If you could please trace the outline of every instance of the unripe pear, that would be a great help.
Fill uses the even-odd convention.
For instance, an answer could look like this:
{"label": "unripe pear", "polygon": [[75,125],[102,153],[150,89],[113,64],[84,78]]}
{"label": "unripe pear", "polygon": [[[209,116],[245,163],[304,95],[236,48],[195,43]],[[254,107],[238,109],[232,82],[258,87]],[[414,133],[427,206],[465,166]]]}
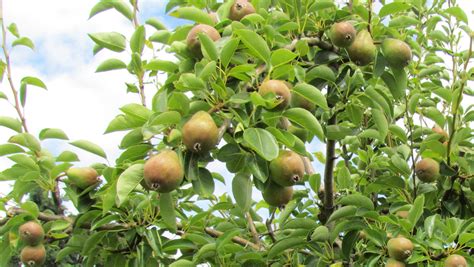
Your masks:
{"label": "unripe pear", "polygon": [[387,244],[388,253],[390,257],[399,261],[403,261],[410,257],[413,251],[414,247],[412,242],[408,239],[404,237],[397,237],[389,240]]}
{"label": "unripe pear", "polygon": [[46,256],[46,252],[45,248],[41,243],[40,245],[34,246],[25,246],[22,250],[20,254],[20,259],[22,263],[29,267],[37,266],[41,266],[45,262]]}
{"label": "unripe pear", "polygon": [[144,169],[144,179],[148,187],[159,192],[163,193],[167,193],[172,191],[179,187],[182,181],[184,176],[184,172],[183,167],[179,158],[176,152],[172,150],[164,150],[158,154],[153,156],[145,162]]}
{"label": "unripe pear", "polygon": [[278,157],[271,161],[269,166],[270,170],[270,174],[272,181],[281,186],[291,186],[303,179],[305,169],[303,161],[300,155],[292,151],[287,150],[283,150],[279,152]]}
{"label": "unripe pear", "polygon": [[454,254],[448,256],[445,262],[444,266],[447,267],[467,267],[468,265],[466,260],[463,256]]}
{"label": "unripe pear", "polygon": [[19,231],[20,239],[26,244],[30,246],[34,246],[39,244],[43,241],[44,237],[44,231],[41,225],[38,223],[34,221],[30,221],[25,223],[19,227]]}
{"label": "unripe pear", "polygon": [[276,110],[281,110],[288,106],[291,100],[291,93],[288,87],[285,83],[285,82],[278,80],[265,80],[260,86],[258,91],[260,95],[264,96],[270,93],[274,93],[276,96],[277,100],[281,100],[283,101],[274,108]]}
{"label": "unripe pear", "polygon": [[100,182],[99,175],[95,169],[91,167],[86,167],[76,168],[72,167],[67,170],[66,174],[70,182],[78,188],[81,189],[85,189]]}
{"label": "unripe pear", "polygon": [[370,34],[367,30],[361,30],[356,36],[353,43],[347,48],[347,51],[351,60],[356,64],[360,66],[364,66],[374,61],[376,53],[376,47],[373,43],[373,40]]}
{"label": "unripe pear", "polygon": [[236,21],[240,21],[245,16],[256,12],[256,11],[253,5],[247,0],[236,0],[232,6],[231,7],[229,13],[229,19]]}
{"label": "unripe pear", "polygon": [[437,134],[441,135],[441,136],[439,140],[441,142],[445,142],[448,138],[448,133],[443,129],[437,125],[435,125],[434,127],[433,125],[432,131]]}
{"label": "unripe pear", "polygon": [[217,145],[219,134],[219,130],[211,116],[207,112],[203,111],[197,111],[184,125],[182,131],[182,136],[183,142],[188,149],[194,153],[206,153]]}
{"label": "unripe pear", "polygon": [[398,261],[394,259],[388,259],[387,263],[386,263],[385,267],[404,267],[406,266],[405,263]]}
{"label": "unripe pear", "polygon": [[200,42],[198,36],[199,38],[199,33],[203,33],[207,35],[211,40],[216,41],[221,38],[221,37],[219,33],[214,27],[204,24],[198,24],[191,29],[188,34],[187,37],[186,41],[188,49],[197,55],[201,55]]}
{"label": "unripe pear", "polygon": [[355,29],[351,23],[347,22],[340,22],[338,23],[334,23],[331,27],[329,33],[329,37],[334,45],[338,47],[348,47],[353,43],[357,33]]}
{"label": "unripe pear", "polygon": [[384,54],[385,58],[390,66],[400,68],[406,67],[412,59],[412,52],[410,47],[404,42],[400,40],[392,38],[386,38],[382,43],[381,49],[383,54]]}
{"label": "unripe pear", "polygon": [[272,206],[281,207],[285,205],[292,199],[293,193],[293,187],[283,187],[276,184],[272,182],[269,182],[262,193],[263,198],[268,204]]}
{"label": "unripe pear", "polygon": [[440,167],[438,162],[430,158],[426,158],[416,163],[415,168],[415,172],[418,178],[423,182],[429,183],[434,182],[439,174]]}

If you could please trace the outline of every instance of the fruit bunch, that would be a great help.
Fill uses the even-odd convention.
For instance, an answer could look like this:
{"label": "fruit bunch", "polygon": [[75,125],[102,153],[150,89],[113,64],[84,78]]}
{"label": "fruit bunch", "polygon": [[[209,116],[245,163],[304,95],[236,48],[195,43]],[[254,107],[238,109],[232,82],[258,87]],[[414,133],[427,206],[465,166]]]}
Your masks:
{"label": "fruit bunch", "polygon": [[23,263],[27,266],[41,266],[45,262],[46,256],[46,252],[45,248],[42,243],[45,234],[43,229],[41,225],[34,221],[30,221],[25,223],[19,227],[19,233],[20,239],[25,245],[22,250],[20,254],[20,258]]}

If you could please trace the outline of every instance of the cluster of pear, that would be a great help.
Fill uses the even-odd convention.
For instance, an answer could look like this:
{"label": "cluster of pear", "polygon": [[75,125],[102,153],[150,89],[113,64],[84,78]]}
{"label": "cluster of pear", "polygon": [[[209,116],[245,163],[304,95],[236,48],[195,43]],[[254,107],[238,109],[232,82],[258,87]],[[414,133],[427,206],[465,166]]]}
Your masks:
{"label": "cluster of pear", "polygon": [[[184,169],[180,159],[177,153],[170,149],[166,149],[155,155],[149,158],[144,165],[144,181],[147,188],[153,190],[163,193],[168,193],[178,188],[182,183],[184,176]],[[204,111],[198,111],[183,125],[182,130],[183,142],[187,150],[194,154],[204,154],[208,152],[217,145],[219,137],[219,130],[216,124],[210,115]]]}
{"label": "cluster of pear", "polygon": [[[220,39],[221,37],[220,33],[213,27],[209,25],[203,24],[198,24],[193,27],[189,32],[186,39],[187,48],[196,55],[199,56],[201,55],[201,47],[199,39],[199,34],[202,33],[208,36],[211,40],[216,41]],[[235,21],[239,21],[245,16],[256,12],[254,6],[247,0],[236,0],[231,6],[229,13],[228,18]],[[216,13],[212,12],[209,15],[214,22],[218,21]]]}
{"label": "cluster of pear", "polygon": [[303,179],[305,169],[304,167],[304,163],[300,155],[292,151],[286,150],[280,150],[278,157],[271,161],[269,165],[270,179],[267,183],[262,193],[263,199],[270,205],[278,207],[284,206],[292,199],[293,193],[293,185],[299,182]]}
{"label": "cluster of pear", "polygon": [[[377,53],[377,49],[370,33],[365,29],[358,32],[350,22],[344,21],[332,25],[329,31],[328,36],[334,45],[341,48],[346,48],[350,59],[356,64],[360,66],[364,66],[373,62]],[[410,47],[404,42],[400,40],[392,38],[387,38],[383,40],[381,47],[382,52],[389,66],[397,68],[401,68],[408,65],[412,57],[412,53]]]}
{"label": "cluster of pear", "polygon": [[[431,183],[435,181],[439,175],[440,167],[439,163],[435,160],[431,158],[424,158],[416,163],[415,168],[415,172],[419,180],[426,183]],[[443,145],[447,146],[447,142],[448,136],[447,132],[440,127],[436,125],[432,129],[432,131],[440,136],[439,141],[443,143]]]}
{"label": "cluster of pear", "polygon": [[41,225],[34,221],[30,221],[25,223],[19,227],[19,233],[20,239],[25,245],[22,250],[20,256],[21,262],[27,266],[41,266],[45,262],[46,256],[46,252],[45,248],[42,243],[45,234],[43,229]]}

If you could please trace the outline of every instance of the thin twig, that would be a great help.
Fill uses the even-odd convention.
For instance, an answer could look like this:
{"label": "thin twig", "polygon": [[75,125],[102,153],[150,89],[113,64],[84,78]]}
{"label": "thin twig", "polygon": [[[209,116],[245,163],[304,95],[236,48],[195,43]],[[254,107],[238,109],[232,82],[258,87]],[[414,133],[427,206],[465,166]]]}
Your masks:
{"label": "thin twig", "polygon": [[255,244],[256,244],[259,246],[261,246],[259,235],[256,229],[254,222],[250,213],[248,212],[247,211],[246,215],[249,229],[251,233]]}

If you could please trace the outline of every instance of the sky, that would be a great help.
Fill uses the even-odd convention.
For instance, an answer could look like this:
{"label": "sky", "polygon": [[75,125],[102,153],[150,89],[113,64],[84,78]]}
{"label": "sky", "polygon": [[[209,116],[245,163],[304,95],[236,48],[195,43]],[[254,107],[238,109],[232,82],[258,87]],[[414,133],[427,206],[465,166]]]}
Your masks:
{"label": "sky", "polygon": [[[7,25],[13,21],[17,24],[21,35],[31,38],[37,44],[34,52],[25,47],[15,47],[11,53],[13,78],[16,83],[24,76],[36,76],[46,83],[48,91],[34,87],[29,88],[26,109],[27,123],[32,133],[37,135],[42,128],[62,128],[71,140],[86,139],[99,144],[106,152],[111,165],[121,152],[117,147],[124,133],[103,134],[108,123],[118,114],[121,106],[132,102],[139,103],[138,96],[126,93],[124,83],[135,81],[125,70],[95,73],[95,69],[103,61],[111,57],[121,58],[128,62],[128,55],[102,51],[95,56],[92,55],[93,42],[88,38],[87,33],[117,31],[129,36],[133,30],[131,23],[115,11],[106,11],[90,19],[88,17],[90,10],[98,1],[94,0],[46,0],[42,1],[28,0],[4,0],[4,17]],[[164,0],[140,0],[141,22],[153,15],[170,28],[179,25],[182,21],[164,15]],[[42,143],[54,154],[66,149],[76,152],[80,158],[82,167],[95,162],[105,162],[101,158],[73,147],[62,141],[47,140]],[[216,161],[210,165],[210,169],[220,173],[230,180],[233,176],[225,170],[224,165]],[[16,117],[15,110],[4,101],[0,105],[0,115]],[[4,143],[15,132],[0,127],[0,143]],[[230,192],[230,182],[225,186],[216,181],[216,193]],[[314,142],[308,148],[309,152],[323,151],[321,144]],[[8,159],[0,158],[0,171],[12,164]],[[0,85],[0,91],[10,93],[5,79]],[[149,101],[156,89],[147,86],[146,91]],[[464,7],[472,8],[469,0],[458,1]],[[255,200],[261,199],[260,193],[254,188],[253,195]],[[172,59],[165,53],[159,53],[159,59]],[[322,173],[322,165],[314,162],[315,169]],[[466,10],[470,18],[471,27],[474,20],[472,12]],[[0,183],[0,192],[5,191],[7,185]]]}

